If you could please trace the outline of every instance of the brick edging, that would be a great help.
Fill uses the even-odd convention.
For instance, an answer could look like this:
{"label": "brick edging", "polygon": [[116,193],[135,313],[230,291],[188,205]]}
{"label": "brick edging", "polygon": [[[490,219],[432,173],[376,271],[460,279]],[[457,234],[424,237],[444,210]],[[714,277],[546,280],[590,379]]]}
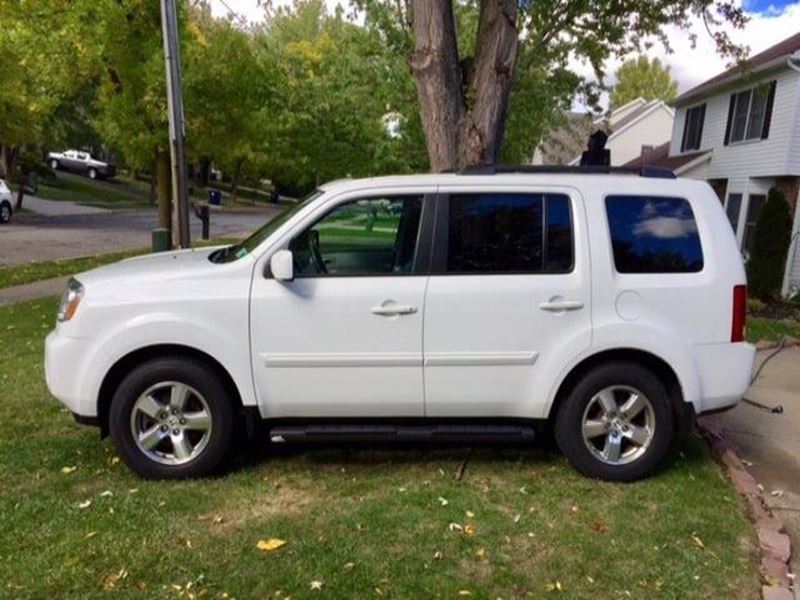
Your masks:
{"label": "brick edging", "polygon": [[763,488],[748,471],[735,449],[718,426],[701,417],[698,421],[698,428],[714,453],[725,466],[728,477],[738,493],[745,498],[748,508],[748,514],[755,527],[758,541],[759,570],[763,584],[761,590],[763,600],[795,600],[792,590],[791,569],[789,565],[792,551],[790,539],[780,518],[776,517],[767,506]]}

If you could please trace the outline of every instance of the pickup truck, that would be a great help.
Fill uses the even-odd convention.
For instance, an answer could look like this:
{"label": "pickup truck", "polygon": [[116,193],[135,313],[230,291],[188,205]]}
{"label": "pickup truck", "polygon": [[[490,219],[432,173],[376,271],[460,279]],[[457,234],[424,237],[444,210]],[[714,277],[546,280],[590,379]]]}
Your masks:
{"label": "pickup truck", "polygon": [[70,171],[86,175],[91,179],[105,178],[109,178],[114,176],[116,170],[114,165],[95,159],[87,152],[72,150],[68,150],[62,153],[54,152],[49,153],[47,159],[48,165],[54,170],[59,170]]}

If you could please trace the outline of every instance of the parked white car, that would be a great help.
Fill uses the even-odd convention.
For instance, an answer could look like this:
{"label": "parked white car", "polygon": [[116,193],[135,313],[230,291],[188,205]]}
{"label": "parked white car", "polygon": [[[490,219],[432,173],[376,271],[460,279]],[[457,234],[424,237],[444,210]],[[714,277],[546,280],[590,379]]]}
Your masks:
{"label": "parked white car", "polygon": [[635,480],[658,466],[676,433],[696,415],[733,407],[748,387],[755,349],[744,341],[746,276],[729,223],[712,189],[704,182],[675,179],[660,173],[599,175],[586,169],[510,172],[499,170],[338,181],[326,185],[237,245],[148,255],[92,270],[72,278],[62,301],[55,330],[47,337],[45,361],[48,387],[79,419],[109,432],[122,460],[146,478],[178,478],[204,475],[221,466],[237,430],[248,418],[265,425],[273,442],[388,439],[525,441],[551,428],[560,449],[584,475],[612,480]]}
{"label": "parked white car", "polygon": [[67,150],[63,152],[50,152],[47,157],[47,162],[51,169],[69,171],[85,175],[91,179],[106,178],[114,177],[116,170],[115,165],[104,162],[94,158],[87,152],[72,150]]}
{"label": "parked white car", "polygon": [[5,224],[10,222],[13,212],[12,204],[13,198],[12,193],[5,181],[0,178],[0,224]]}

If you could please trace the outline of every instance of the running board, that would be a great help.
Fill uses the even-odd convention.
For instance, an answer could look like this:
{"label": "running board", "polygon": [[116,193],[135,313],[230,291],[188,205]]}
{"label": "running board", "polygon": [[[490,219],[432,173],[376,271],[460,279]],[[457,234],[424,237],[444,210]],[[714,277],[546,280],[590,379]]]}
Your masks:
{"label": "running board", "polygon": [[526,442],[534,440],[534,430],[532,426],[520,425],[496,425],[486,424],[464,425],[360,425],[333,424],[321,425],[274,426],[270,431],[270,438],[273,443],[296,442],[343,442],[347,441],[368,442],[400,442],[404,441],[425,442],[468,442],[472,443],[489,442]]}

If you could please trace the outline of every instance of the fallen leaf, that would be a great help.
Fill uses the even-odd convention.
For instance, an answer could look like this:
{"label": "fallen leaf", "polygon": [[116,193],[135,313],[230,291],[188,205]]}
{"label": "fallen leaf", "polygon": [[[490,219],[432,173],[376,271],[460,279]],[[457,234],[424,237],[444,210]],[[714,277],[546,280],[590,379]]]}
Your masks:
{"label": "fallen leaf", "polygon": [[475,517],[475,515],[472,511],[468,510],[465,513],[466,517],[471,519]]}
{"label": "fallen leaf", "polygon": [[399,493],[404,493],[408,490],[404,487],[399,487],[398,490]]}
{"label": "fallen leaf", "polygon": [[770,492],[771,496],[779,498],[783,496],[784,495],[784,491],[779,489],[777,489]]}
{"label": "fallen leaf", "polygon": [[602,522],[596,522],[591,525],[593,531],[599,534],[604,534],[607,530],[607,526]]}
{"label": "fallen leaf", "polygon": [[741,459],[741,462],[746,466],[753,466],[754,463],[750,461],[745,459]]}
{"label": "fallen leaf", "polygon": [[479,548],[476,552],[476,557],[480,560],[485,560],[486,556],[486,550],[483,548]]}
{"label": "fallen leaf", "polygon": [[90,539],[97,535],[97,531],[91,531],[84,535],[85,540],[86,539]]}
{"label": "fallen leaf", "polygon": [[519,488],[519,492],[523,494],[527,494],[526,486],[522,486],[524,487]]}
{"label": "fallen leaf", "polygon": [[463,532],[465,528],[461,525],[457,523],[449,523],[448,527],[450,531],[454,531]]}
{"label": "fallen leaf", "polygon": [[516,525],[517,522],[518,524],[521,519],[521,514],[517,514],[514,518],[513,521]]}
{"label": "fallen leaf", "polygon": [[124,579],[127,575],[127,571],[125,568],[121,568],[118,572],[112,573],[107,574],[103,581],[103,585],[104,589],[109,590],[114,588],[120,579]]}
{"label": "fallen leaf", "polygon": [[343,567],[343,570],[348,571],[352,570],[355,566],[355,563],[351,562],[347,562],[349,563],[345,563]]}
{"label": "fallen leaf", "polygon": [[263,551],[268,552],[276,550],[288,543],[284,540],[273,538],[268,539],[264,539],[257,542],[257,548]]}
{"label": "fallen leaf", "polygon": [[79,503],[78,506],[81,509],[85,509],[92,505],[92,499],[88,499],[84,501]]}
{"label": "fallen leaf", "polygon": [[438,501],[439,501],[441,506],[447,506],[449,503],[449,501],[443,497],[439,496]]}
{"label": "fallen leaf", "polygon": [[556,591],[561,592],[563,591],[563,587],[560,581],[556,581],[552,583],[548,583],[546,587],[547,591],[551,592]]}
{"label": "fallen leaf", "polygon": [[383,596],[383,592],[382,591],[379,587],[375,587],[374,590],[377,595],[382,596]]}
{"label": "fallen leaf", "polygon": [[463,530],[465,534],[465,535],[470,536],[475,535],[473,534],[477,533],[476,527],[472,524],[468,524],[466,525],[465,525]]}
{"label": "fallen leaf", "polygon": [[70,474],[77,470],[77,466],[64,466],[66,467],[62,467],[61,472],[63,474]]}
{"label": "fallen leaf", "polygon": [[470,590],[466,589],[461,589],[458,591],[458,595],[461,596],[472,596],[472,592]]}
{"label": "fallen leaf", "polygon": [[691,538],[694,544],[700,548],[704,548],[705,547],[703,542],[696,534],[692,534]]}
{"label": "fallen leaf", "polygon": [[120,458],[117,456],[113,456],[110,460],[110,464],[113,465],[115,465],[119,463],[120,462]]}
{"label": "fallen leaf", "polygon": [[443,554],[441,551],[437,550],[434,554],[434,559],[437,560],[442,560],[443,558]]}
{"label": "fallen leaf", "polygon": [[212,521],[214,525],[215,524],[222,524],[223,522],[223,518],[221,515],[217,515],[215,516],[214,516]]}
{"label": "fallen leaf", "polygon": [[324,582],[315,580],[310,582],[310,589],[313,590],[321,590],[324,584]]}
{"label": "fallen leaf", "polygon": [[139,491],[138,488],[132,488],[128,490],[128,493],[131,494],[137,493]]}
{"label": "fallen leaf", "polygon": [[106,490],[100,494],[100,497],[109,497],[113,496],[113,492],[110,490]]}

